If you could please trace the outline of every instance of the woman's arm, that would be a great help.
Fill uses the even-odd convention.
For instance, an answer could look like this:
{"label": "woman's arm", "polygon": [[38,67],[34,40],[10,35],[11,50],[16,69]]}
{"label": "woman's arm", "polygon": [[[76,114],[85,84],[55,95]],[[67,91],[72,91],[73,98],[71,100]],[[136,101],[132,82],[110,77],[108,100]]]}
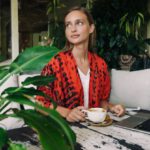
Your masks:
{"label": "woman's arm", "polygon": [[[79,106],[73,109],[66,108],[61,106],[57,106],[56,111],[64,118],[68,121],[70,122],[74,122],[85,121],[85,114],[82,110],[85,108],[83,106]],[[51,104],[49,108],[52,109],[53,109],[53,105]],[[42,111],[39,111],[42,113],[46,115],[48,114]]]}

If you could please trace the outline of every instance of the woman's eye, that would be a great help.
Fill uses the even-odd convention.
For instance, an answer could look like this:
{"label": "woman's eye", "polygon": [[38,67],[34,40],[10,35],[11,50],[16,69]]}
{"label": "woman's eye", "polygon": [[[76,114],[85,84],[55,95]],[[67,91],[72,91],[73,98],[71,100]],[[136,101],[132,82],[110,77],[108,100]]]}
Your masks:
{"label": "woman's eye", "polygon": [[71,23],[70,25],[69,23],[65,25],[66,28],[70,28],[71,27]]}
{"label": "woman's eye", "polygon": [[83,24],[84,23],[80,21],[76,23],[78,24],[76,25],[82,26]]}

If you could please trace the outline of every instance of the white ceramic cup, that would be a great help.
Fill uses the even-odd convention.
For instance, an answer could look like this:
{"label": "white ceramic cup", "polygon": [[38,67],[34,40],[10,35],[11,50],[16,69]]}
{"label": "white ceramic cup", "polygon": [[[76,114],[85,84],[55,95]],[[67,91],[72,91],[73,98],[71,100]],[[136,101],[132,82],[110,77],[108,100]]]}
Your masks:
{"label": "white ceramic cup", "polygon": [[87,117],[86,118],[91,121],[95,123],[103,122],[105,120],[107,113],[107,111],[105,109],[101,108],[91,108],[87,110],[84,110],[82,111],[87,113]]}

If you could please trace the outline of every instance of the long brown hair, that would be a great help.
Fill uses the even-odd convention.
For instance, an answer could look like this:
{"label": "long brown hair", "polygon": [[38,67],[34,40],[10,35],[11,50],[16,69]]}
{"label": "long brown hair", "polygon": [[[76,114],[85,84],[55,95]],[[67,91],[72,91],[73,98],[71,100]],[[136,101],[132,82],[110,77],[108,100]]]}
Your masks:
{"label": "long brown hair", "polygon": [[[85,14],[90,25],[92,25],[93,24],[94,26],[94,21],[92,16],[86,8],[78,6],[74,6],[76,7],[73,7],[67,11],[66,15],[65,13],[64,22],[66,17],[70,12],[78,10],[76,11],[80,11]],[[89,39],[89,41],[88,50],[93,51],[94,46],[95,48],[96,40],[96,29],[94,29],[94,31],[90,34]],[[64,47],[65,50],[72,49],[73,47],[73,45],[67,40],[66,39],[65,49]]]}

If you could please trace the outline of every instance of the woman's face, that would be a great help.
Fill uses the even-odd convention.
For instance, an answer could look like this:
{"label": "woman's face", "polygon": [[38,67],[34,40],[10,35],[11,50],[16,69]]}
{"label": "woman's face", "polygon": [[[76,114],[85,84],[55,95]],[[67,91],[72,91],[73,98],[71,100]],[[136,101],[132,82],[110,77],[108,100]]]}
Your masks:
{"label": "woman's face", "polygon": [[88,43],[90,32],[91,34],[94,30],[94,24],[90,25],[87,19],[87,17],[83,12],[77,10],[70,12],[65,18],[65,32],[67,40],[74,45],[85,44],[83,43]]}

